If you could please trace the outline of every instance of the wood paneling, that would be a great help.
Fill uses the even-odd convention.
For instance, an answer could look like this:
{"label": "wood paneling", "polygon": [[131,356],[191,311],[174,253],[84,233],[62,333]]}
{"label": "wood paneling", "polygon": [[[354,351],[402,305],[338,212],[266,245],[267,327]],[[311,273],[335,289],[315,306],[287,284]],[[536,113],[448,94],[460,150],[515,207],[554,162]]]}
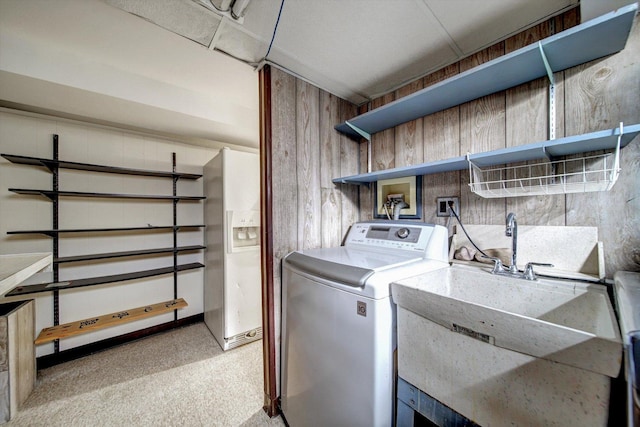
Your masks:
{"label": "wood paneling", "polygon": [[[336,135],[332,126],[365,111],[294,78],[279,70],[272,69],[272,166],[274,301],[280,301],[280,268],[282,256],[295,249],[335,245],[354,221],[371,219],[373,212],[372,189],[367,186],[332,185],[331,178],[367,172],[368,143],[358,143],[342,135]],[[640,142],[636,139],[621,152],[622,173],[613,191],[543,198],[506,199],[482,199],[469,192],[467,171],[424,176],[423,221],[444,224],[444,219],[435,217],[435,197],[460,195],[463,221],[472,224],[504,224],[506,213],[512,211],[517,214],[521,224],[597,226],[604,241],[608,278],[618,269],[640,271],[640,196],[639,192]],[[543,79],[473,101],[375,135],[372,142],[372,171],[418,162],[422,152],[424,162],[533,142],[547,139],[547,85]],[[556,74],[557,137],[611,128],[622,120],[628,123],[640,122],[640,25],[637,21],[625,50],[612,56]],[[511,51],[549,34],[547,22],[494,46],[372,102],[374,108],[423,86],[429,85]],[[574,26],[579,20],[577,8],[553,19],[557,31]],[[276,345],[279,345],[279,317],[276,321]]]}
{"label": "wood paneling", "polygon": [[[627,123],[640,123],[640,117],[640,47],[639,17],[636,21],[624,50],[620,53],[573,68],[565,71],[566,111],[566,126],[568,135],[616,127],[620,121]],[[640,271],[640,197],[640,142],[637,138],[620,152],[621,175],[611,191],[605,192],[567,195],[566,225],[598,226],[599,238],[604,242],[605,262],[608,278],[618,270]]]}
{"label": "wood paneling", "polygon": [[319,89],[301,80],[296,80],[296,148],[297,166],[296,170],[298,198],[298,248],[313,248],[321,246],[321,204],[322,196],[320,182],[319,104]]}
{"label": "wood paneling", "polygon": [[[499,199],[482,199],[468,190],[469,177],[466,171],[423,176],[423,217],[425,222],[444,224],[445,220],[435,216],[435,199],[439,196],[461,196],[462,221],[472,224],[504,224],[507,212],[515,212],[521,224],[597,226],[604,243],[608,278],[618,269],[640,271],[640,192],[639,188],[640,142],[636,140],[621,151],[622,174],[611,192]],[[375,135],[372,156],[373,171],[404,165],[422,148],[425,161],[525,144],[548,139],[548,84],[546,78],[535,81],[501,92],[422,118],[422,142],[410,125],[403,125]],[[634,124],[640,122],[640,50],[639,17],[636,21],[625,49],[615,55],[555,74],[556,86],[556,138],[617,127],[619,121]],[[578,7],[421,79],[424,87],[551,35],[574,26],[580,22]],[[385,97],[373,101],[373,108],[405,95],[421,83],[415,82]],[[361,218],[369,219],[373,208],[368,189],[360,189]],[[361,163],[366,164],[367,151],[361,147]]]}
{"label": "wood paneling", "polygon": [[[358,186],[359,192],[359,199],[360,203],[359,208],[361,221],[369,220],[373,219],[374,205],[374,189],[375,185],[371,184],[369,185],[362,185]],[[371,144],[362,141],[359,145],[360,163],[360,171],[369,171],[368,167],[369,147]]]}
{"label": "wood paneling", "polygon": [[340,122],[340,103],[338,98],[324,91],[320,91],[320,114],[319,118],[320,146],[320,173],[322,198],[321,227],[321,241],[322,247],[328,247],[339,246],[342,239],[342,219],[340,214],[341,210],[342,199],[339,188],[332,183],[332,179],[340,175],[341,171],[340,163],[341,155],[340,135],[334,129],[335,124]]}
{"label": "wood paneling", "polygon": [[[475,153],[503,148],[506,146],[505,135],[505,92],[500,92],[460,105],[460,131],[461,153]],[[461,205],[466,207],[461,210],[461,218],[468,223],[481,224],[500,224],[504,222],[505,216],[505,202],[501,199],[483,199],[470,192],[468,188],[468,175],[461,175]],[[504,54],[504,43],[499,43],[460,61],[460,72],[463,72],[500,56]]]}
{"label": "wood paneling", "polygon": [[[339,184],[339,192],[341,199],[340,211],[341,225],[341,230],[340,234],[343,239],[352,224],[360,219],[359,212],[359,187],[351,185]],[[337,176],[346,176],[358,174],[360,170],[359,157],[360,159],[360,145],[344,135],[340,134],[340,174]],[[356,106],[344,100],[339,100],[340,122],[355,116],[357,112]],[[339,214],[334,212],[333,215]]]}
{"label": "wood paneling", "polygon": [[[505,116],[506,130],[506,146],[510,147],[549,139],[549,89],[550,83],[548,78],[541,78],[506,91],[506,112]],[[506,212],[516,212],[519,220],[522,224],[537,225],[564,225],[564,196],[560,195],[506,198]],[[552,35],[552,26],[551,21],[547,21],[505,40],[505,53],[509,53]],[[562,93],[556,93],[555,97],[557,110],[562,111]],[[558,82],[562,82],[562,73],[557,73],[555,77]],[[528,162],[534,164],[537,162]]]}
{"label": "wood paneling", "polygon": [[298,214],[297,209],[298,187],[296,170],[297,158],[296,135],[296,79],[276,68],[272,68],[272,193],[272,213],[273,245],[274,283],[280,283],[280,269],[281,259],[288,253],[298,247]]}
{"label": "wood paneling", "polygon": [[[262,191],[271,193],[271,234],[264,235],[273,249],[269,261],[273,268],[270,274],[274,285],[270,295],[266,295],[273,307],[271,314],[274,333],[267,347],[275,349],[275,361],[279,360],[280,333],[281,269],[282,258],[292,251],[300,249],[337,246],[341,244],[345,231],[359,218],[359,187],[333,184],[332,179],[341,175],[357,174],[359,170],[360,144],[334,131],[334,125],[357,114],[355,106],[290,75],[278,69],[270,67],[270,96],[269,101],[271,116],[270,136],[262,138],[271,141],[270,155],[264,160],[271,169],[271,187]],[[269,380],[277,383],[279,379],[279,363],[274,369]]]}
{"label": "wood paneling", "polygon": [[[387,130],[377,133],[372,136],[372,171],[385,170],[396,166],[395,159],[395,127]],[[390,93],[372,101],[372,108],[374,109],[392,102],[395,98],[394,94]]]}
{"label": "wood paneling", "polygon": [[[395,153],[394,155],[396,167],[419,164],[423,162],[424,154],[423,143],[423,119],[421,118],[400,125],[395,128]],[[409,95],[423,88],[423,82],[421,78],[397,90],[394,97],[399,98]]]}
{"label": "wood paneling", "polygon": [[[424,162],[440,160],[460,155],[460,107],[455,107],[424,117],[423,122],[423,140]],[[448,219],[436,216],[437,197],[446,196],[455,196],[460,197],[460,180],[461,172],[457,171],[423,176],[423,216],[424,222],[445,225]],[[457,63],[431,74],[423,79],[423,86],[427,87],[453,76],[459,73],[459,64]]]}

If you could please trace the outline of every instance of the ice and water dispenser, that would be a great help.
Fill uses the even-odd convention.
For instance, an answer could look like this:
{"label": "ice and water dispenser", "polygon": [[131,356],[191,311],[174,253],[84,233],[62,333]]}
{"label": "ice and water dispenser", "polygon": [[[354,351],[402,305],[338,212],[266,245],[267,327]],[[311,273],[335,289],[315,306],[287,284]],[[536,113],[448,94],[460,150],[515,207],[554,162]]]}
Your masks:
{"label": "ice and water dispenser", "polygon": [[227,234],[229,237],[227,240],[228,246],[227,251],[230,253],[253,249],[259,250],[260,240],[259,234],[260,228],[260,211],[227,211],[227,220],[228,230]]}

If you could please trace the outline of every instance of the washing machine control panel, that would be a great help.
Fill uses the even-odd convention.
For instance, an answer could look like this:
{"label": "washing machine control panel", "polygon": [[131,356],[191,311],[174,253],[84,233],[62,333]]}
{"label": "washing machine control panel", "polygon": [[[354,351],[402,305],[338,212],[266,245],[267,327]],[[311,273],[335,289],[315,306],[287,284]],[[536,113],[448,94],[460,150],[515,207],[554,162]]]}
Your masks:
{"label": "washing machine control panel", "polygon": [[371,222],[373,223],[357,223],[353,225],[346,239],[345,246],[357,245],[384,248],[402,249],[416,251],[424,251],[428,243],[433,225],[427,224],[407,224],[379,223]]}

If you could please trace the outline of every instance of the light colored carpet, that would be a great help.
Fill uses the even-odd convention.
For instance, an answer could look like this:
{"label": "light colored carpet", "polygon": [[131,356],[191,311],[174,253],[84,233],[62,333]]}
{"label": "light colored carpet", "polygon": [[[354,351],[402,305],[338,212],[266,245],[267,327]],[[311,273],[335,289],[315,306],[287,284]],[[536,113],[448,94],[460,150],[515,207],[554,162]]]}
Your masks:
{"label": "light colored carpet", "polygon": [[262,340],[223,352],[203,323],[170,331],[39,371],[35,389],[9,425],[16,426],[257,426],[284,426],[281,417],[270,419],[263,410]]}

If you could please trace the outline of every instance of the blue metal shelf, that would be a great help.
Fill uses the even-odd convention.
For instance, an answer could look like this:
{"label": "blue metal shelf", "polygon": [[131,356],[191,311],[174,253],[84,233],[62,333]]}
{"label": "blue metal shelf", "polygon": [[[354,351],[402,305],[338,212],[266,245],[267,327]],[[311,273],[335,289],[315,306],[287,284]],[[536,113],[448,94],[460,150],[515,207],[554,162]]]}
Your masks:
{"label": "blue metal shelf", "polygon": [[541,51],[543,51],[552,71],[557,72],[618,52],[625,47],[637,9],[637,4],[632,4],[579,25],[486,63],[410,95],[359,116],[335,126],[336,130],[358,139],[362,136],[348,124],[369,134],[373,134],[409,121],[497,92],[508,89],[547,75]]}
{"label": "blue metal shelf", "polygon": [[[469,154],[469,158],[476,166],[483,167],[534,160],[547,159],[555,157],[616,148],[620,129],[614,128],[590,133],[534,143],[475,154]],[[431,174],[466,169],[470,166],[466,156],[459,156],[443,160],[425,163],[413,166],[402,167],[369,173],[338,178],[334,179],[333,183],[361,184],[374,182],[379,180]],[[620,143],[620,149],[630,143],[640,132],[640,124],[624,126],[623,133]]]}

